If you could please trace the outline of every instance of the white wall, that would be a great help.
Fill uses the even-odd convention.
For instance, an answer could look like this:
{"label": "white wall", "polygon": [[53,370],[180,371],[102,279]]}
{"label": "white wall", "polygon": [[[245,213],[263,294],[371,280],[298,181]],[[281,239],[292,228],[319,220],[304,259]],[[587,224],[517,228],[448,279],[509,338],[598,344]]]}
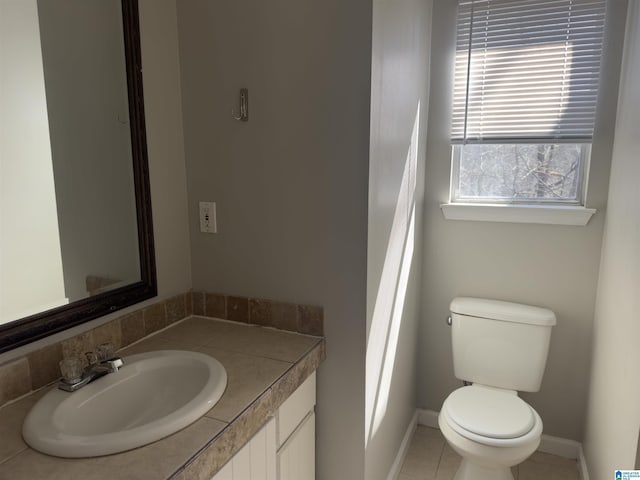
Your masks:
{"label": "white wall", "polygon": [[595,313],[593,355],[584,447],[590,478],[612,478],[614,469],[633,469],[637,462],[638,434],[640,427],[640,360],[638,356],[640,297],[640,218],[638,211],[638,180],[640,176],[640,73],[640,2],[629,3],[629,15],[620,90],[607,213]]}
{"label": "white wall", "polygon": [[66,303],[52,163],[39,26],[36,0],[11,0],[0,3],[0,265],[0,323],[14,320],[37,312],[44,308],[50,308]]}
{"label": "white wall", "polygon": [[[175,0],[139,0],[142,56],[147,139],[148,148],[158,284],[158,298],[167,298],[191,289],[191,264],[187,210],[186,177],[182,128],[182,111],[181,107],[176,8]],[[127,312],[159,300],[155,298],[108,316],[103,317],[0,355],[0,364],[27,353],[95,327]]]}
{"label": "white wall", "polygon": [[[183,0],[178,2],[180,45],[194,289],[320,305],[324,307],[328,357],[318,371],[317,437],[318,480],[362,479],[364,474],[364,388],[366,309],[367,190],[368,172],[371,40],[371,2],[366,0],[276,0],[271,2]],[[202,200],[217,201],[219,234],[202,234],[198,231],[197,204]],[[239,88],[249,88],[249,122],[237,122],[231,118],[231,108],[237,108]]]}
{"label": "white wall", "polygon": [[369,165],[369,188],[367,286],[367,333],[365,427],[365,476],[367,480],[386,479],[415,410],[417,385],[417,335],[421,294],[422,242],[422,208],[424,192],[424,172],[428,101],[428,80],[431,14],[431,0],[374,0],[373,5],[373,19],[370,156]]}
{"label": "white wall", "polygon": [[493,298],[549,307],[557,314],[558,324],[553,331],[546,373],[539,393],[522,395],[541,415],[545,425],[545,433],[581,441],[587,394],[594,304],[597,281],[615,111],[622,28],[624,16],[623,2],[609,2],[609,30],[613,35],[605,48],[607,53],[594,142],[588,204],[600,210],[586,227],[454,221],[444,219],[439,205],[449,200],[450,154],[449,136],[453,47],[455,39],[455,1],[435,0],[434,7],[433,49],[425,195],[425,235],[423,319],[421,324],[419,366],[419,407],[440,411],[443,399],[462,383],[454,378],[451,354],[450,331],[445,322],[450,300],[459,295]]}

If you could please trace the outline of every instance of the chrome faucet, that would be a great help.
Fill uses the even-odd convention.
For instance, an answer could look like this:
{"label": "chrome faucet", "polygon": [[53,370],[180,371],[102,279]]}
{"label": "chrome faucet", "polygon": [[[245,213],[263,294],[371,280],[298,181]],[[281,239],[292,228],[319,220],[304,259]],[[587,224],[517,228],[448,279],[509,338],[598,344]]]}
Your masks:
{"label": "chrome faucet", "polygon": [[72,392],[77,390],[99,378],[108,374],[117,372],[123,365],[123,361],[120,357],[114,356],[112,345],[101,344],[98,348],[99,355],[91,351],[84,353],[88,363],[86,368],[82,369],[82,359],[75,357],[65,359],[60,362],[63,377],[58,383],[58,388],[68,392]]}

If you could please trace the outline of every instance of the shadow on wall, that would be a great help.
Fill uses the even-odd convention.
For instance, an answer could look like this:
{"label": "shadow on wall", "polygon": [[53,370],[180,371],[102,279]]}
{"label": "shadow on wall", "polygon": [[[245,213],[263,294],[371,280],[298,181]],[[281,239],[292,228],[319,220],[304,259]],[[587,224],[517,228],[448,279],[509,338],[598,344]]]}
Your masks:
{"label": "shadow on wall", "polygon": [[418,102],[413,128],[395,210],[382,271],[377,291],[367,346],[366,365],[365,448],[375,435],[386,414],[389,398],[401,324],[404,308],[409,277],[414,250],[416,202],[415,201],[418,145],[420,102]]}

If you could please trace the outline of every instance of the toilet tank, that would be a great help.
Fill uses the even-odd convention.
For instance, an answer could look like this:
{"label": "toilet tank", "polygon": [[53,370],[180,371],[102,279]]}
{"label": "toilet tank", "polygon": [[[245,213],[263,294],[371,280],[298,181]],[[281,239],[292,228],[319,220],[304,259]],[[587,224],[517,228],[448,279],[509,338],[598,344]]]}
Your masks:
{"label": "toilet tank", "polygon": [[539,390],[547,359],[552,326],[556,324],[555,314],[549,309],[494,300],[463,297],[454,298],[450,305],[454,370],[455,376],[459,379],[490,386],[512,390],[533,392]]}

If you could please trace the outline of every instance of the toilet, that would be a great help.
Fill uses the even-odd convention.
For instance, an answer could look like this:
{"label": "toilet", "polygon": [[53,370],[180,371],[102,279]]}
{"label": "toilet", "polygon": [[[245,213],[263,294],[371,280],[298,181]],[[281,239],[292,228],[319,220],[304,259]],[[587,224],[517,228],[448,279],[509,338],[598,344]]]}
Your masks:
{"label": "toilet", "polygon": [[438,419],[441,432],[451,447],[463,458],[454,480],[514,480],[510,468],[528,458],[539,446],[543,427],[541,418],[535,410],[518,396],[518,391],[534,392],[539,390],[546,363],[552,327],[557,323],[553,311],[544,308],[494,300],[464,297],[457,297],[450,303],[454,373],[456,377],[468,384],[453,391],[444,401]]}

